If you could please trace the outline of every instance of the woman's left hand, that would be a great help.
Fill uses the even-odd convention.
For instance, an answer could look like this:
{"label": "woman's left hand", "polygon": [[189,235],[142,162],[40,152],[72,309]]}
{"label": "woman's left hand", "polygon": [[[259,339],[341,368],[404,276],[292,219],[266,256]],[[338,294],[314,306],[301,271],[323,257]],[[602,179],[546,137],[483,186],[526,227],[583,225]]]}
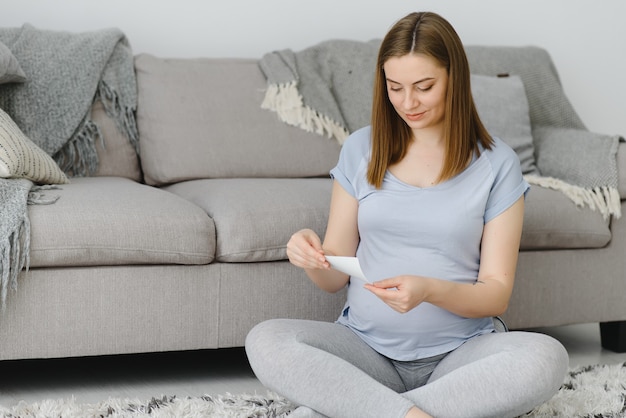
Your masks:
{"label": "woman's left hand", "polygon": [[430,279],[418,276],[402,275],[376,282],[372,284],[366,284],[365,287],[377,296],[394,310],[401,313],[406,313],[425,301],[428,294]]}

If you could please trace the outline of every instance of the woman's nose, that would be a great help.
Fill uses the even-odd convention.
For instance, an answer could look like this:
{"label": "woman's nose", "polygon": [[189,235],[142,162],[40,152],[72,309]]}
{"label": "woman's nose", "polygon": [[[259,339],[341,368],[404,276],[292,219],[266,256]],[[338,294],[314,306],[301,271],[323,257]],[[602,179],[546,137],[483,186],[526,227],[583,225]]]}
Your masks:
{"label": "woman's nose", "polygon": [[407,109],[411,109],[415,107],[418,103],[418,99],[414,91],[409,91],[405,94],[404,101],[404,107]]}

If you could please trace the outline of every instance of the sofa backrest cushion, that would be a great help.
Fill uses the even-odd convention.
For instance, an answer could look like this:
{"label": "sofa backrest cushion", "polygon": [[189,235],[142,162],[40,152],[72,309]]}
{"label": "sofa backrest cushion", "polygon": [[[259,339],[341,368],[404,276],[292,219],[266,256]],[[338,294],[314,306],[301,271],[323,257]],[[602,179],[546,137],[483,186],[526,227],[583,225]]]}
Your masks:
{"label": "sofa backrest cushion", "polygon": [[[340,147],[337,142],[280,122],[275,114],[260,107],[266,88],[266,79],[259,68],[257,59],[230,59],[210,58],[188,59],[165,59],[146,54],[139,54],[135,61],[139,91],[137,120],[140,136],[141,158],[146,184],[163,185],[193,179],[243,177],[303,177],[326,176],[337,160]],[[562,90],[556,69],[546,50],[535,47],[466,46],[472,74],[491,76],[509,74],[511,80],[502,82],[499,89],[485,88],[482,95],[489,98],[496,92],[503,92],[503,84],[512,85],[518,76],[522,80],[527,99],[520,95],[515,96],[527,100],[529,107],[528,117],[533,128],[540,126],[551,126],[584,129],[583,124]],[[519,154],[524,173],[534,172],[532,137],[524,131],[520,138],[521,147],[513,146]],[[489,114],[482,113],[488,128],[492,128],[500,116],[490,119]],[[511,141],[510,132],[502,133],[489,129],[506,142]],[[490,110],[509,110],[510,107],[494,106]]]}
{"label": "sofa backrest cushion", "polygon": [[140,154],[145,183],[153,185],[163,185],[192,179],[246,177],[313,177],[326,176],[337,161],[340,147],[336,140],[322,137],[285,124],[274,113],[261,109],[266,82],[256,59],[165,59],[141,53],[135,59],[138,87],[137,121],[140,138]]}

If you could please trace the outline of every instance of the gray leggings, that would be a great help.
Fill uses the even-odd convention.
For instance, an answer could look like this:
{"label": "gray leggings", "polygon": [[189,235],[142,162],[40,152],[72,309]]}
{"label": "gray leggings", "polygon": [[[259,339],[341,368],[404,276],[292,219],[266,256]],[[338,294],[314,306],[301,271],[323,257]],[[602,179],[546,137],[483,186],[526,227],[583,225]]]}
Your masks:
{"label": "gray leggings", "polygon": [[422,385],[418,376],[414,381],[403,372],[404,368],[372,349],[347,327],[339,324],[304,320],[278,319],[260,323],[247,335],[246,350],[251,365],[258,379],[268,388],[305,407],[298,408],[291,416],[330,417],[376,417],[403,418],[411,407],[415,406],[435,417],[515,417],[523,414],[551,398],[558,390],[568,369],[568,355],[563,346],[553,338],[539,333],[521,332],[492,333],[473,338],[446,355],[426,362],[426,377],[427,383]]}

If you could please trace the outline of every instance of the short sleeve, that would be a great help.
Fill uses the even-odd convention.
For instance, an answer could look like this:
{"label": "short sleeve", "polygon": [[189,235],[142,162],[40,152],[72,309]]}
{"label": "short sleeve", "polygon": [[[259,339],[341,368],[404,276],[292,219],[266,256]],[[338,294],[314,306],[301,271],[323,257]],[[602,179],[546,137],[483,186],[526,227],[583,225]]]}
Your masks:
{"label": "short sleeve", "polygon": [[342,147],[337,165],[330,171],[331,178],[337,180],[344,189],[353,197],[358,198],[360,184],[365,180],[363,169],[367,166],[370,147],[370,141],[371,129],[367,127],[356,131],[347,138]]}
{"label": "short sleeve", "polygon": [[492,187],[489,195],[484,216],[484,222],[486,223],[493,219],[513,205],[521,196],[526,194],[530,187],[523,177],[519,158],[515,152],[499,138],[494,138],[495,146],[491,151],[487,151],[492,165],[494,178]]}

